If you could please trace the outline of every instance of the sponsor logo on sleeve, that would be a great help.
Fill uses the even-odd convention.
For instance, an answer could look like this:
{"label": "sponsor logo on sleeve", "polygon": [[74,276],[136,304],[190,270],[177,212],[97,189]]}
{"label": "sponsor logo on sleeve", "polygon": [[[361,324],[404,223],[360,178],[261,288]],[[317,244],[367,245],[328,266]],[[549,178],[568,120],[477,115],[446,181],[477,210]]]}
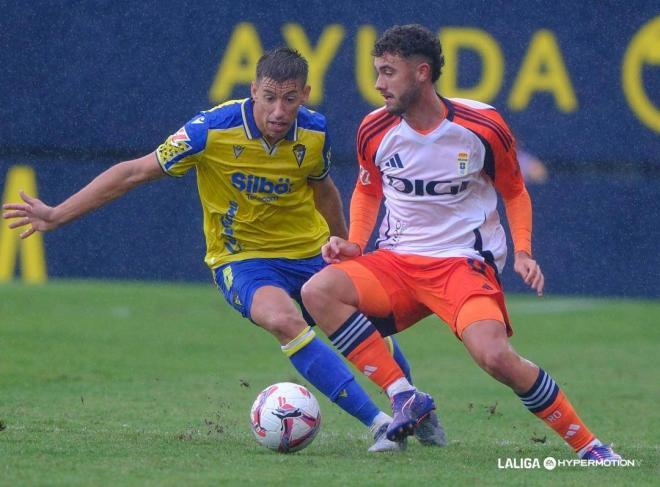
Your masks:
{"label": "sponsor logo on sleeve", "polygon": [[176,160],[187,152],[191,150],[190,139],[184,127],[183,127],[174,134],[168,138],[166,142],[160,145],[157,150],[157,157],[162,164],[166,164]]}
{"label": "sponsor logo on sleeve", "polygon": [[170,143],[176,147],[180,147],[183,146],[188,148],[186,150],[190,148],[189,141],[190,143],[190,138],[187,133],[185,127],[181,127],[175,134],[170,137]]}
{"label": "sponsor logo on sleeve", "polygon": [[360,169],[359,176],[359,180],[362,185],[367,186],[365,185],[370,185],[370,175],[369,171],[365,168],[361,166]]}

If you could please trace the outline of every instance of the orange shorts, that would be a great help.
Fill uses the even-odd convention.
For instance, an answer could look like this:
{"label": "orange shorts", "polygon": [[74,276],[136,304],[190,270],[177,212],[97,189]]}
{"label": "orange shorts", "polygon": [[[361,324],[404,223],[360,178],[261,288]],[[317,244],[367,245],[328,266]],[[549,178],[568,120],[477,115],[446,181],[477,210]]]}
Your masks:
{"label": "orange shorts", "polygon": [[[403,330],[431,314],[435,314],[448,324],[459,340],[465,325],[457,331],[457,319],[459,312],[468,299],[475,296],[491,296],[498,306],[507,328],[507,334],[511,336],[512,332],[502,290],[494,268],[478,260],[465,257],[437,258],[406,254],[399,254],[385,250],[377,251],[334,265],[346,273],[352,281],[357,291],[360,311],[369,316],[382,334],[386,336]],[[492,312],[485,308],[483,318],[472,308],[469,314],[475,321],[493,318]]]}

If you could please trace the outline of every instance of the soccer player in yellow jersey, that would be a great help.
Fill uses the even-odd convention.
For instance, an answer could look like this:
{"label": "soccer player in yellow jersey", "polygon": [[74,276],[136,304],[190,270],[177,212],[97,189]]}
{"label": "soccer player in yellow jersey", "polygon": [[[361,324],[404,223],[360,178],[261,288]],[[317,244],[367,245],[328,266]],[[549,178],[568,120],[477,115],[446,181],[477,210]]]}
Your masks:
{"label": "soccer player in yellow jersey", "polygon": [[[330,235],[348,237],[339,193],[329,175],[330,153],[325,117],[304,107],[310,91],[307,81],[308,63],[298,52],[287,48],[279,48],[264,55],[258,63],[250,99],[230,101],[198,114],[150,154],[111,167],[74,195],[55,207],[22,193],[24,203],[6,204],[4,218],[15,219],[9,226],[13,228],[29,226],[20,236],[27,239],[33,232],[53,230],[117,198],[138,185],[167,175],[179,177],[194,167],[197,173],[198,189],[204,215],[204,227],[207,249],[205,260],[226,300],[245,317],[274,335],[296,369],[312,384],[333,402],[371,428],[375,442],[369,451],[395,451],[403,448],[405,443],[389,441],[385,434],[391,418],[379,409],[356,381],[342,359],[314,334],[307,311],[300,312],[293,302],[300,302],[300,290],[305,281],[325,266],[319,251]],[[436,418],[432,416],[419,430],[418,439],[424,444],[444,445],[444,433]],[[403,370],[410,370],[395,341],[390,343],[392,353]]]}

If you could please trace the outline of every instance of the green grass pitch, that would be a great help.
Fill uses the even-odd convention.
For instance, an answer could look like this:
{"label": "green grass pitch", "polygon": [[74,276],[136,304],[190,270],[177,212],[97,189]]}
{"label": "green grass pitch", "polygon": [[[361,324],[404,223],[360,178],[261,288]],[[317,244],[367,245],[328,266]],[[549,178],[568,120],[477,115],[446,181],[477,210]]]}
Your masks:
{"label": "green grass pitch", "polygon": [[[660,441],[659,388],[660,301],[647,301],[514,297],[508,300],[514,328],[513,346],[553,374],[590,428],[637,466],[625,468],[498,469],[507,458],[573,459],[573,454],[554,433],[524,409],[512,393],[477,368],[443,323],[431,318],[401,335],[399,340],[412,365],[417,385],[434,395],[451,444],[444,449],[424,448],[411,439],[405,454],[370,455],[366,451],[371,443],[367,430],[316,392],[323,414],[323,428],[313,443],[299,454],[281,455],[258,447],[249,429],[249,408],[260,389],[279,380],[306,383],[289,364],[274,339],[232,311],[212,286],[80,281],[53,281],[38,288],[9,283],[0,286],[0,485],[400,485],[412,483],[426,485],[658,485]],[[382,407],[390,410],[385,397],[363,378],[359,379]]]}

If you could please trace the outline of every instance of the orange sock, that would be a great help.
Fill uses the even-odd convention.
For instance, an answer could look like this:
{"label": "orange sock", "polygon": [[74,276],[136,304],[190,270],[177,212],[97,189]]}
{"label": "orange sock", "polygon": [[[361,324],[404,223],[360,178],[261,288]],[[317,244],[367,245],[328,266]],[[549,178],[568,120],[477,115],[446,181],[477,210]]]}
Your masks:
{"label": "orange sock", "polygon": [[579,451],[596,438],[584,424],[563,392],[560,389],[555,400],[548,408],[534,414],[541,419],[560,435],[575,451]]}
{"label": "orange sock", "polygon": [[365,340],[356,347],[352,352],[347,355],[348,360],[352,363],[371,380],[385,390],[395,381],[405,377],[401,369],[393,358],[385,341],[382,337],[379,332],[375,331]]}
{"label": "orange sock", "polygon": [[367,317],[356,310],[336,332],[328,337],[343,355],[371,380],[385,390],[394,382],[405,377],[403,372],[391,354],[386,342]]}
{"label": "orange sock", "polygon": [[555,382],[543,369],[539,369],[539,375],[533,386],[525,394],[518,394],[524,405],[534,414],[541,419],[560,435],[575,451],[579,451],[596,438],[581,420],[571,404]]}

